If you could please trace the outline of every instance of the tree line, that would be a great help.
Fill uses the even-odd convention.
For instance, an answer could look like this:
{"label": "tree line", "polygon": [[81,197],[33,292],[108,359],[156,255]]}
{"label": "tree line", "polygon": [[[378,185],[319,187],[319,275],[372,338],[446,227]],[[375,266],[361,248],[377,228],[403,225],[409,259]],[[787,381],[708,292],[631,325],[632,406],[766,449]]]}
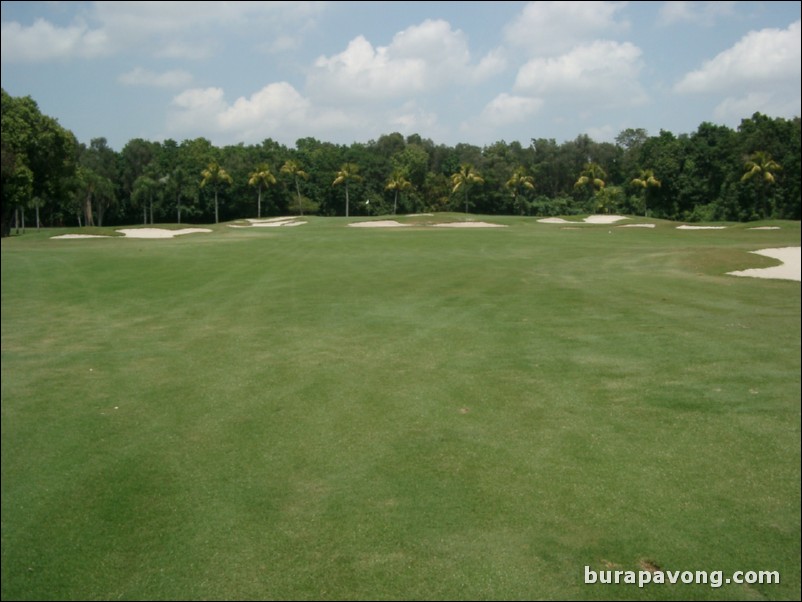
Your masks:
{"label": "tree line", "polygon": [[664,130],[651,136],[642,128],[622,130],[613,143],[593,141],[587,134],[559,144],[554,139],[532,138],[530,145],[501,141],[482,147],[468,144],[442,145],[415,134],[405,137],[395,131],[368,142],[339,145],[309,137],[298,140],[292,149],[269,138],[258,144],[217,147],[205,138],[156,142],[133,138],[118,153],[101,137],[82,144],[53,118],[42,114],[32,97],[12,97],[2,90],[2,235],[26,220],[29,226],[98,226],[136,223],[193,222],[200,223],[279,214],[368,215],[447,210],[482,213],[550,216],[602,212],[635,214],[682,221],[751,220],[765,218],[800,219],[802,157],[799,119],[772,118],[758,113],[742,120],[737,129],[705,122],[694,133],[677,135]]}

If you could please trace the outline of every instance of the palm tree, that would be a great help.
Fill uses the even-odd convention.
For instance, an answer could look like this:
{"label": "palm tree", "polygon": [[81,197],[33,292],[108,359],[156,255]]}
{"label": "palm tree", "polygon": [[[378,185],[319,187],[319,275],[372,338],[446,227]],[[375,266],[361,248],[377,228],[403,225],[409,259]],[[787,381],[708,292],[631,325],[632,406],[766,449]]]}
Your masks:
{"label": "palm tree", "polygon": [[341,168],[332,184],[333,185],[345,184],[346,206],[346,217],[349,217],[349,205],[350,201],[349,196],[349,188],[348,186],[350,181],[358,182],[364,180],[358,173],[359,169],[358,165],[351,163],[346,163],[341,166]]}
{"label": "palm tree", "polygon": [[255,171],[250,174],[248,182],[249,185],[258,187],[257,219],[261,217],[261,211],[262,189],[275,184],[278,182],[267,164],[260,164]]}
{"label": "palm tree", "polygon": [[[534,190],[534,180],[532,176],[528,175],[525,167],[519,166],[514,171],[512,175],[505,185],[511,192],[513,199],[513,206],[517,205],[517,201],[522,189]],[[525,214],[524,213],[523,203],[520,208],[521,215]]]}
{"label": "palm tree", "polygon": [[461,164],[459,171],[451,175],[452,189],[452,193],[457,193],[461,188],[464,192],[465,204],[465,213],[468,214],[468,191],[471,186],[475,184],[484,184],[484,180],[478,172],[477,173],[471,164]]}
{"label": "palm tree", "polygon": [[648,196],[650,190],[654,190],[661,187],[661,181],[657,179],[652,169],[642,169],[639,177],[631,180],[632,185],[642,188],[644,191],[645,214],[648,215],[648,206],[646,203],[646,199]]}
{"label": "palm tree", "polygon": [[305,172],[303,170],[298,162],[294,160],[287,160],[281,168],[280,173],[292,176],[294,179],[298,200],[299,214],[303,216],[303,210],[302,199],[299,186],[299,178],[308,179],[309,175]]}
{"label": "palm tree", "polygon": [[403,172],[399,170],[395,170],[387,182],[385,189],[394,191],[394,208],[393,213],[395,216],[397,209],[397,202],[399,193],[408,190],[412,188],[412,183],[406,179]]}
{"label": "palm tree", "polygon": [[182,167],[176,167],[170,175],[169,178],[169,189],[175,194],[175,198],[177,214],[177,223],[181,224],[181,198],[185,192],[185,188],[187,185],[187,173]]}
{"label": "palm tree", "polygon": [[218,190],[221,183],[233,184],[233,180],[225,169],[215,162],[211,162],[202,173],[201,189],[208,184],[212,184],[214,191],[215,217],[215,223],[219,223],[218,200]]}
{"label": "palm tree", "polygon": [[740,181],[745,182],[757,178],[759,194],[760,195],[764,217],[767,217],[769,213],[768,200],[768,187],[776,182],[775,173],[782,170],[781,165],[772,159],[771,155],[767,152],[763,151],[756,151],[748,157],[744,165],[745,171]]}
{"label": "palm tree", "polygon": [[593,162],[587,162],[574,185],[574,189],[582,191],[586,201],[589,201],[596,193],[604,188],[605,184],[604,180],[607,176],[601,166]]}
{"label": "palm tree", "polygon": [[601,167],[601,166],[593,162],[589,162],[584,167],[573,187],[580,188],[586,187],[591,188],[594,193],[597,190],[604,188],[605,184],[604,178],[608,176]]}
{"label": "palm tree", "polygon": [[132,201],[136,204],[141,204],[143,211],[143,224],[148,225],[148,209],[150,206],[151,224],[153,221],[153,196],[159,185],[157,180],[148,173],[144,173],[138,177],[134,182],[131,197]]}

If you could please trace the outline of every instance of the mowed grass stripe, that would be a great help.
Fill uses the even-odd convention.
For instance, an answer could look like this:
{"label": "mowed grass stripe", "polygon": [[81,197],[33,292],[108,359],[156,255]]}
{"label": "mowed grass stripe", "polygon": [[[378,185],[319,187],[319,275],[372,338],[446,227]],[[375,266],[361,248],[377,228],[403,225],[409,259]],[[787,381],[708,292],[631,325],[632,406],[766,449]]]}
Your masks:
{"label": "mowed grass stripe", "polygon": [[[798,223],[769,233],[741,229],[684,233],[663,222],[652,230],[589,226],[570,231],[520,218],[491,218],[510,227],[490,230],[413,229],[373,230],[347,228],[342,219],[315,219],[294,229],[228,230],[167,240],[52,241],[36,234],[2,241],[2,323],[3,599],[86,598],[398,598],[787,599],[799,593],[800,340],[799,284],[723,276],[726,271],[771,264],[746,250],[800,244]],[[668,569],[780,570],[780,586],[591,587],[582,585],[583,566],[637,569],[644,558]]]}

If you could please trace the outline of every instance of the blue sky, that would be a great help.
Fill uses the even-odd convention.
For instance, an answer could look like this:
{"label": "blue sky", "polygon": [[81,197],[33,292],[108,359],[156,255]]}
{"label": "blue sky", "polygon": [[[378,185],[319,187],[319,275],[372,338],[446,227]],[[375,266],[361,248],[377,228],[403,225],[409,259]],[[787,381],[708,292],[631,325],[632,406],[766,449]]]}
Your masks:
{"label": "blue sky", "polygon": [[773,117],[800,116],[800,2],[6,2],[2,4],[2,86],[11,96],[33,96],[42,111],[73,131],[82,143],[103,135],[117,151],[131,138],[183,140],[203,136],[216,144],[257,143],[268,137],[292,147],[298,138],[309,136],[337,143],[365,142],[390,132],[415,133],[445,145],[466,142],[482,146],[499,140],[528,142],[533,138],[553,138],[561,142],[586,133],[598,141],[611,141],[626,127],[689,133],[705,121],[737,127],[741,119],[759,111]]}

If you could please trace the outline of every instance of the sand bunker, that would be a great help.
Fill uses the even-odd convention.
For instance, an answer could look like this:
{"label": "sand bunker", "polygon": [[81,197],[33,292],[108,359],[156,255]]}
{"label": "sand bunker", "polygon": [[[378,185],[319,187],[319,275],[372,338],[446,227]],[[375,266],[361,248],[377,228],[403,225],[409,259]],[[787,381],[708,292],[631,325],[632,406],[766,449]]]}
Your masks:
{"label": "sand bunker", "polygon": [[229,227],[234,228],[270,227],[292,227],[302,225],[308,222],[303,221],[294,216],[283,216],[285,217],[263,218],[248,218],[244,221],[250,222],[248,225],[234,224],[229,224]]}
{"label": "sand bunker", "polygon": [[651,223],[640,223],[636,224],[628,224],[619,226],[617,227],[624,228],[655,228],[655,224]]}
{"label": "sand bunker", "polygon": [[756,268],[739,271],[729,272],[729,275],[737,276],[800,281],[800,277],[802,261],[800,251],[800,247],[787,247],[783,248],[776,248],[753,251],[753,253],[779,260],[783,264],[767,268]]}
{"label": "sand bunker", "polygon": [[682,225],[676,227],[676,229],[687,230],[715,230],[726,229],[728,226],[700,226]]}
{"label": "sand bunker", "polygon": [[597,224],[609,224],[614,223],[618,221],[630,219],[624,216],[614,215],[591,215],[584,219],[584,222],[588,223]]}
{"label": "sand bunker", "polygon": [[782,229],[778,226],[763,226],[761,227],[757,227],[747,228],[750,230],[777,230]]}
{"label": "sand bunker", "polygon": [[410,225],[400,223],[394,220],[378,220],[374,221],[370,221],[349,223],[348,226],[352,227],[371,228],[405,227]]}
{"label": "sand bunker", "polygon": [[282,217],[264,218],[248,218],[245,220],[253,224],[292,221],[299,219],[297,216],[280,216]]}
{"label": "sand bunker", "polygon": [[470,221],[468,222],[453,222],[433,224],[434,227],[465,228],[492,228],[507,227],[506,225],[477,221]]}
{"label": "sand bunker", "polygon": [[553,217],[540,219],[537,221],[541,223],[564,224],[576,224],[580,223],[599,224],[609,224],[630,218],[617,215],[592,215],[583,219],[581,222],[577,221],[571,221],[561,218]]}
{"label": "sand bunker", "polygon": [[102,238],[108,238],[111,236],[103,235],[99,235],[77,234],[63,234],[65,235],[60,235],[49,237],[55,239],[79,239]]}
{"label": "sand bunker", "polygon": [[136,228],[134,229],[121,229],[116,231],[123,234],[128,238],[145,238],[149,239],[162,238],[171,238],[182,235],[196,233],[208,233],[213,231],[211,229],[201,228],[187,228],[175,230],[171,230],[158,228]]}

